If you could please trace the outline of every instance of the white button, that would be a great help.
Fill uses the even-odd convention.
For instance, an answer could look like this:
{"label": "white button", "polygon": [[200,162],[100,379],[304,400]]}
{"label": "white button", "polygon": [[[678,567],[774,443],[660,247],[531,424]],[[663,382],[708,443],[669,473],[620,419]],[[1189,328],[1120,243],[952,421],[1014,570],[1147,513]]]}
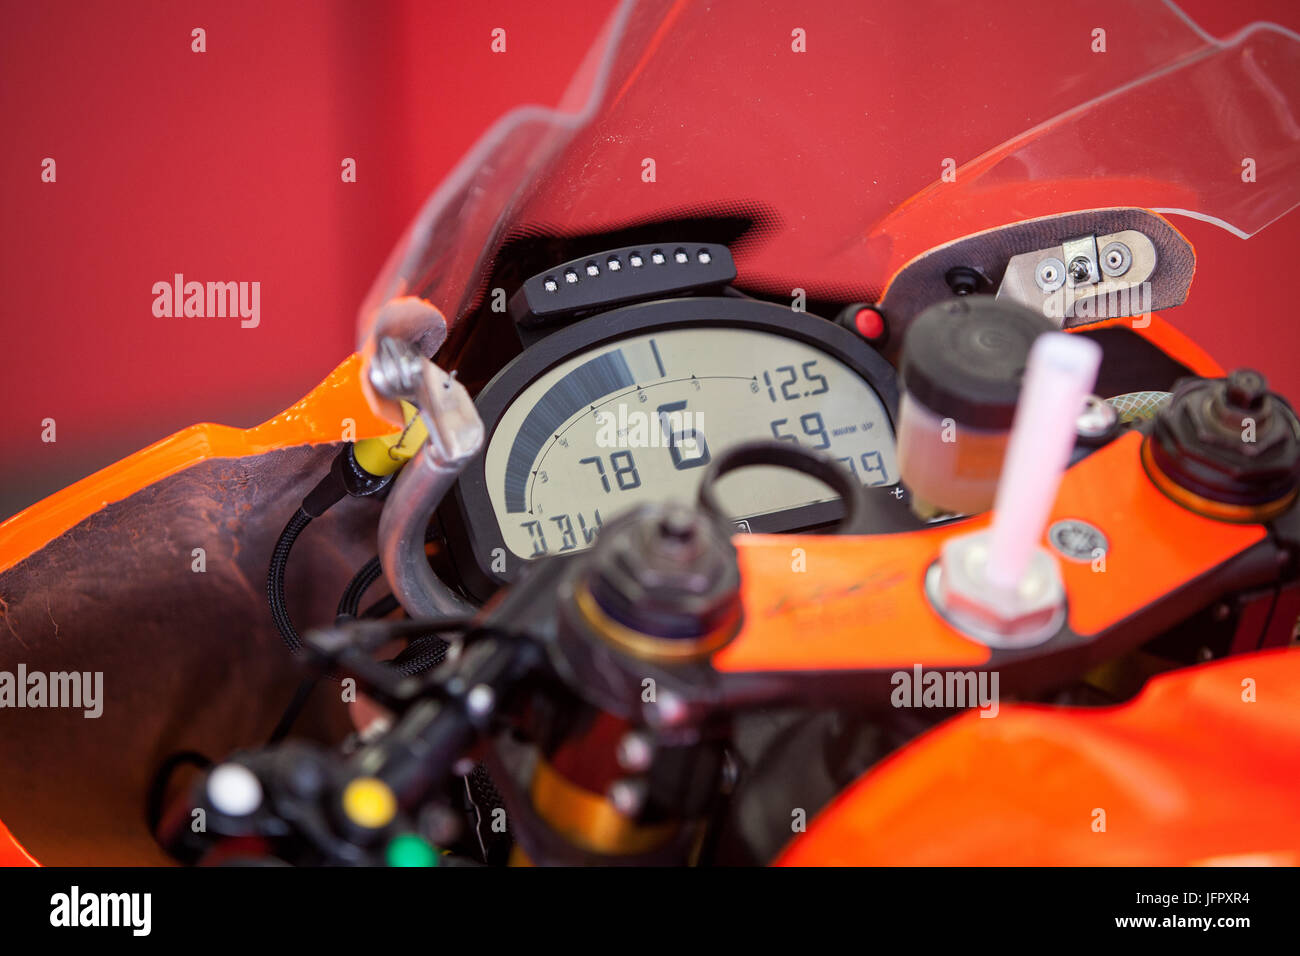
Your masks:
{"label": "white button", "polygon": [[234,763],[226,763],[218,766],[209,774],[206,787],[209,800],[214,809],[231,816],[245,816],[253,812],[261,805],[263,794],[260,782],[255,774],[245,766]]}

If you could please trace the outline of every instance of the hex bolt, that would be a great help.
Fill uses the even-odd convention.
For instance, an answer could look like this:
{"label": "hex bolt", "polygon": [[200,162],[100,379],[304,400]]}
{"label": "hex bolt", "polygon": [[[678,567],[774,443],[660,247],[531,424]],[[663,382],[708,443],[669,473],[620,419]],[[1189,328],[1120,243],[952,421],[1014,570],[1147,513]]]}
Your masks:
{"label": "hex bolt", "polygon": [[1247,509],[1252,520],[1271,514],[1270,509],[1285,509],[1300,484],[1300,422],[1289,405],[1268,389],[1266,377],[1252,369],[1237,369],[1222,379],[1196,379],[1183,382],[1157,418],[1143,448],[1158,472],[1174,485],[1213,502]]}
{"label": "hex bolt", "polygon": [[735,615],[739,600],[739,575],[735,551],[724,529],[715,526],[706,516],[688,507],[673,504],[642,507],[605,526],[596,545],[588,580],[591,594],[607,614],[631,629],[668,638],[688,638],[709,633]]}
{"label": "hex bolt", "polygon": [[412,347],[390,337],[379,339],[369,367],[370,384],[384,398],[395,399],[411,398],[416,394],[423,372],[424,360]]}

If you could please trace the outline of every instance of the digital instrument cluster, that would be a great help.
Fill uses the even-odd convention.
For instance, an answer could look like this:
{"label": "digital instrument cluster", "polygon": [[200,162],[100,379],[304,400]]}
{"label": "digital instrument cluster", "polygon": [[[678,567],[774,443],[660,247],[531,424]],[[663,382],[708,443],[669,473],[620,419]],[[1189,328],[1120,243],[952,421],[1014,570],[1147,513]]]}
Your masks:
{"label": "digital instrument cluster", "polygon": [[[539,341],[502,370],[475,400],[489,434],[485,450],[463,473],[444,523],[458,567],[473,591],[511,579],[522,563],[542,556],[580,551],[590,546],[603,523],[624,510],[646,501],[694,501],[705,466],[724,448],[758,438],[792,442],[831,456],[864,486],[885,486],[898,482],[893,423],[898,398],[893,368],[859,338],[829,321],[769,303],[734,297],[695,297],[631,305],[578,322]],[[833,492],[815,479],[774,467],[754,467],[720,481],[716,490],[724,507],[741,531],[769,532],[811,529],[837,519],[840,506]]]}

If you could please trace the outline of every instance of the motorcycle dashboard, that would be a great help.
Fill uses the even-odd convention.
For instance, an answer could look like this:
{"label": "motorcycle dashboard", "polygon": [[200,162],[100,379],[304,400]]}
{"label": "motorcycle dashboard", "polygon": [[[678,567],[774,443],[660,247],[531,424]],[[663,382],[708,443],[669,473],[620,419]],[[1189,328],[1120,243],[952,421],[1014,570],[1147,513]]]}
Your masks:
{"label": "motorcycle dashboard", "polygon": [[[580,552],[590,546],[603,523],[632,506],[654,501],[694,502],[706,466],[722,449],[759,438],[794,442],[834,458],[865,487],[886,487],[899,482],[894,436],[898,392],[894,369],[861,339],[828,320],[776,304],[738,297],[689,297],[629,305],[581,321],[541,339],[501,370],[475,400],[488,434],[484,449],[465,469],[441,515],[453,559],[464,585],[481,600],[537,557]],[[728,477],[716,487],[723,507],[741,532],[767,533],[816,529],[839,520],[843,509],[834,492],[816,480],[781,468],[758,466]]]}

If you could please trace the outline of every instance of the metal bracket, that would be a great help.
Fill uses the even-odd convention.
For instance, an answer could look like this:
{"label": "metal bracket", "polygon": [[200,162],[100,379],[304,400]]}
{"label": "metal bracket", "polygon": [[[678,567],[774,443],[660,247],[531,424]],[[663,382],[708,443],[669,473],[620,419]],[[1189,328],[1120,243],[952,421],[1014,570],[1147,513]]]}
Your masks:
{"label": "metal bracket", "polygon": [[1144,234],[1133,229],[1106,235],[1079,237],[1064,241],[1061,245],[1015,256],[1008,264],[996,297],[1012,299],[1041,312],[1063,328],[1085,325],[1110,318],[1143,315],[1151,311],[1152,293],[1149,281],[1158,263],[1155,244]]}
{"label": "metal bracket", "polygon": [[1091,235],[1065,241],[1062,245],[1063,257],[1066,267],[1066,276],[1070,285],[1079,286],[1096,283],[1100,278],[1096,236]]}

